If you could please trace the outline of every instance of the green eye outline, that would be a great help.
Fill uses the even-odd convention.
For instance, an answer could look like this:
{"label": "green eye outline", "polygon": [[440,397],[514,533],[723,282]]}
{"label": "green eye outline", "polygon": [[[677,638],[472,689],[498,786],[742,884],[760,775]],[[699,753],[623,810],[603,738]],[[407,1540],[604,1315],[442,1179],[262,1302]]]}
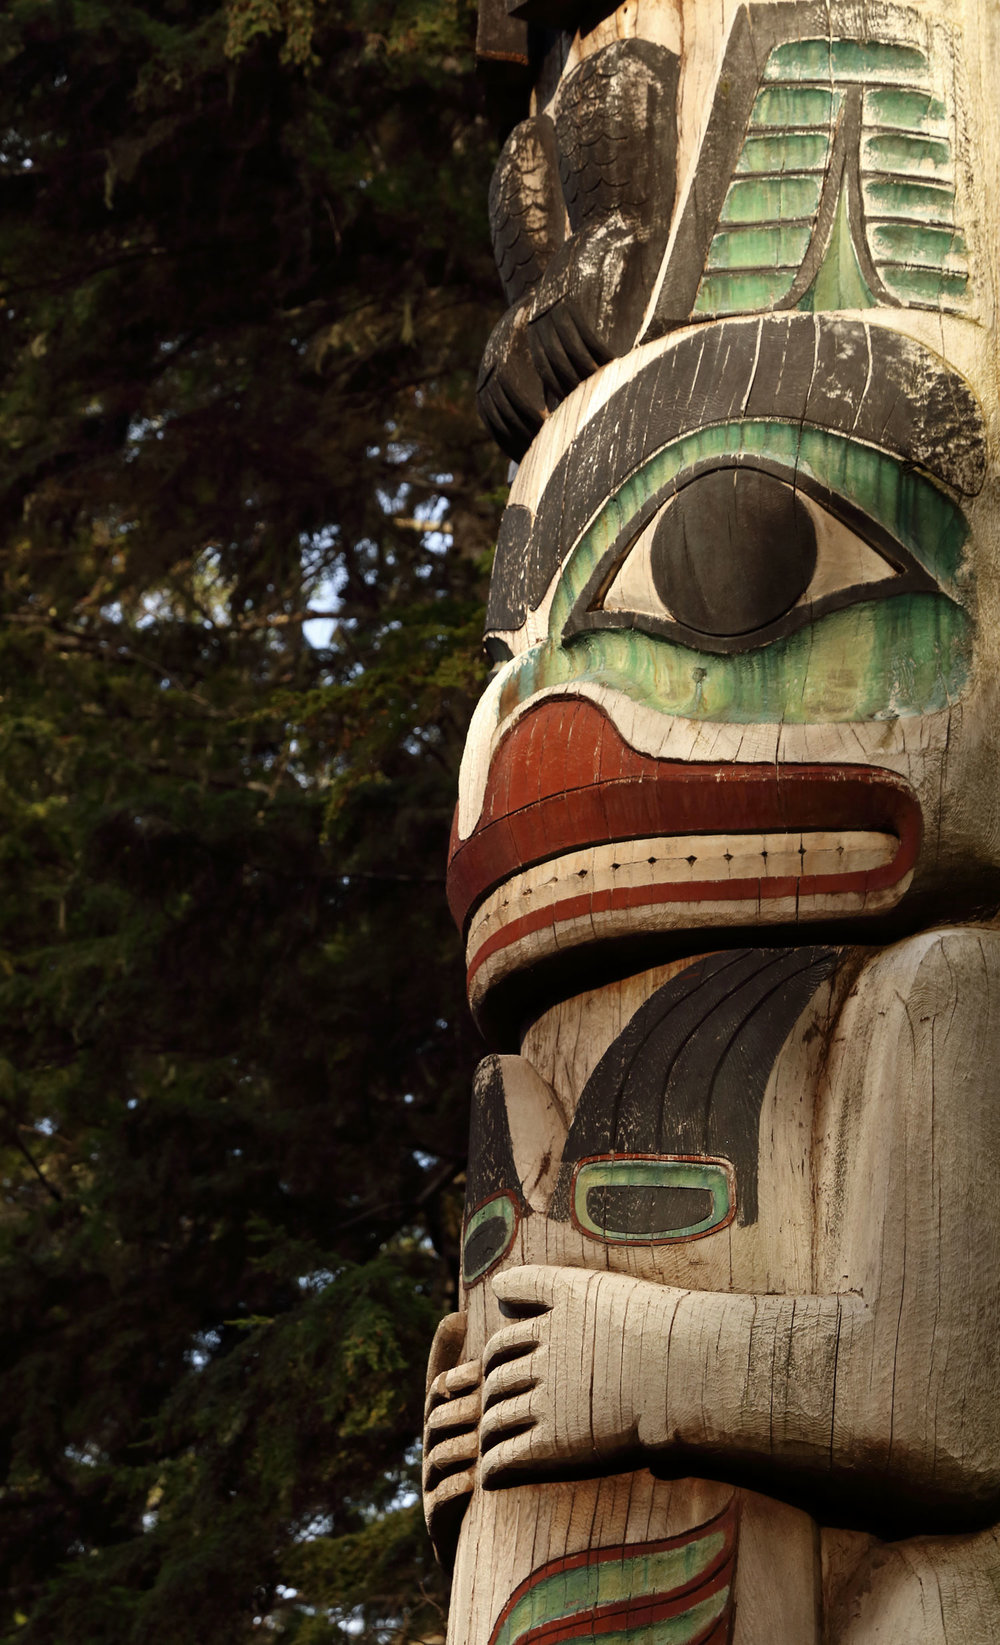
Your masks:
{"label": "green eye outline", "polygon": [[[728,1226],[736,1212],[735,1174],[731,1162],[721,1157],[677,1155],[633,1155],[609,1154],[583,1159],[575,1166],[571,1191],[571,1212],[573,1224],[586,1236],[606,1244],[637,1245],[645,1246],[688,1242]],[[663,1229],[629,1230],[599,1222],[589,1208],[589,1195],[603,1189],[648,1191],[658,1189],[695,1189],[710,1193],[712,1205],[707,1215],[693,1223]]]}
{"label": "green eye outline", "polygon": [[[713,425],[670,442],[639,467],[604,504],[568,556],[554,592],[549,621],[550,641],[571,644],[577,635],[623,627],[671,639],[695,651],[727,654],[759,648],[850,604],[911,592],[931,592],[955,605],[963,605],[957,584],[969,529],[963,513],[938,485],[879,448],[815,427],[762,419]],[[755,467],[799,488],[855,532],[897,571],[883,581],[863,584],[797,607],[764,629],[736,638],[707,636],[668,619],[593,608],[641,532],[669,498],[700,475],[716,468]]]}
{"label": "green eye outline", "polygon": [[[508,1252],[515,1238],[520,1220],[520,1209],[512,1194],[502,1190],[481,1203],[467,1218],[462,1239],[462,1279],[467,1288],[482,1280],[493,1270]],[[471,1255],[475,1250],[475,1239],[489,1223],[497,1220],[505,1225],[501,1244],[488,1246],[486,1258]]]}
{"label": "green eye outline", "polygon": [[[827,613],[864,600],[876,600],[903,593],[942,593],[940,585],[892,535],[852,503],[813,480],[811,476],[766,459],[720,462],[708,458],[671,480],[644,503],[636,520],[622,532],[597,563],[580,599],[563,626],[563,641],[594,629],[625,628],[667,638],[692,649],[721,654],[732,654],[758,648],[819,620]],[[811,602],[805,595],[779,617],[756,629],[732,635],[717,635],[691,628],[672,617],[641,611],[607,610],[601,602],[645,530],[667,504],[701,476],[729,469],[767,473],[812,499],[855,534],[886,561],[886,576],[857,584],[848,584]]]}

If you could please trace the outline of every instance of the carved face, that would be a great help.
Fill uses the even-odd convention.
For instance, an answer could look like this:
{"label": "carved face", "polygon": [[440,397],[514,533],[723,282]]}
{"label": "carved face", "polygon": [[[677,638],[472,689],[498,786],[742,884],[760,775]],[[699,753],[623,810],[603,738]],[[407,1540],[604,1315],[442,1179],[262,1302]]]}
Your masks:
{"label": "carved face", "polygon": [[749,53],[737,19],[727,49],[727,100],[708,121],[698,188],[679,209],[646,329],[654,337],[579,387],[543,426],[518,473],[503,524],[491,591],[487,642],[499,666],[470,729],[449,871],[451,905],[466,934],[472,1005],[504,979],[604,943],[664,932],[723,942],[728,929],[795,927],[848,942],[991,909],[1000,899],[997,805],[1000,555],[995,508],[984,491],[988,452],[980,397],[994,399],[962,235],[957,230],[951,117],[932,95],[933,43],[782,40],[786,12],[808,22],[809,8],[768,7],[768,54]]}

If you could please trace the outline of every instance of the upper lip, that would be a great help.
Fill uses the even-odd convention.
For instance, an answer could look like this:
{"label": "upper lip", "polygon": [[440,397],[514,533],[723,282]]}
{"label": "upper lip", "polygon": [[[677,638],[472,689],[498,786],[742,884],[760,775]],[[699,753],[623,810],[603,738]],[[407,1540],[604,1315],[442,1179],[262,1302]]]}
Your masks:
{"label": "upper lip", "polygon": [[[522,715],[500,743],[492,759],[482,815],[471,835],[463,841],[453,828],[448,871],[448,902],[460,930],[486,894],[522,869],[582,847],[619,840],[661,836],[782,832],[797,830],[877,830],[895,835],[900,845],[889,862],[865,876],[870,891],[897,882],[914,864],[920,844],[921,817],[918,799],[902,779],[884,769],[865,765],[704,763],[657,760],[630,749],[603,710],[581,697],[547,699]],[[803,876],[801,892],[827,890],[826,881],[813,885]]]}

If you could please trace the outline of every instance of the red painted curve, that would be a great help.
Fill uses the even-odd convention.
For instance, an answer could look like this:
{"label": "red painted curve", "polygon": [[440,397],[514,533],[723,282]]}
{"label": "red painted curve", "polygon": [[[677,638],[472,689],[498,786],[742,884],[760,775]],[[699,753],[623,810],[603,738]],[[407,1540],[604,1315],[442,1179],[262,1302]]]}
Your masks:
{"label": "red painted curve", "polygon": [[475,963],[529,931],[582,914],[667,901],[689,902],[879,891],[900,881],[916,863],[923,825],[918,799],[902,779],[880,768],[861,765],[701,763],[656,760],[630,749],[603,710],[579,697],[546,700],[522,716],[501,742],[491,764],[482,814],[472,834],[462,842],[453,826],[447,878],[449,905],[461,931],[482,898],[522,869],[583,847],[645,837],[804,830],[872,830],[893,834],[900,844],[889,862],[876,869],[842,873],[611,889],[584,895],[512,921],[476,954]]}

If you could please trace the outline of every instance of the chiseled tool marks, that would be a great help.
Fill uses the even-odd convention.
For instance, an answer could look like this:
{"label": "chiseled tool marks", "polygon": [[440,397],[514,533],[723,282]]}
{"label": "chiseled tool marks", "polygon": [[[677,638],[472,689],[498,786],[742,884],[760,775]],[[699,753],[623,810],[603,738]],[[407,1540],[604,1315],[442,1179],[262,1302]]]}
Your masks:
{"label": "chiseled tool marks", "polygon": [[725,1645],[730,1638],[737,1535],[737,1509],[734,1500],[719,1516],[689,1532],[663,1541],[599,1548],[552,1560],[535,1571],[518,1586],[494,1625],[488,1645],[568,1645],[572,1641],[626,1645]]}
{"label": "chiseled tool marks", "polygon": [[564,1149],[563,1163],[549,1215],[566,1221],[572,1214],[572,1185],[579,1163],[604,1154],[624,1159],[669,1154],[730,1162],[734,1174],[737,1221],[742,1225],[755,1223],[759,1211],[757,1184],[760,1110],[770,1073],[790,1032],[837,961],[835,949],[816,947],[735,950],[702,958],[653,994],[604,1053],[583,1091]]}

